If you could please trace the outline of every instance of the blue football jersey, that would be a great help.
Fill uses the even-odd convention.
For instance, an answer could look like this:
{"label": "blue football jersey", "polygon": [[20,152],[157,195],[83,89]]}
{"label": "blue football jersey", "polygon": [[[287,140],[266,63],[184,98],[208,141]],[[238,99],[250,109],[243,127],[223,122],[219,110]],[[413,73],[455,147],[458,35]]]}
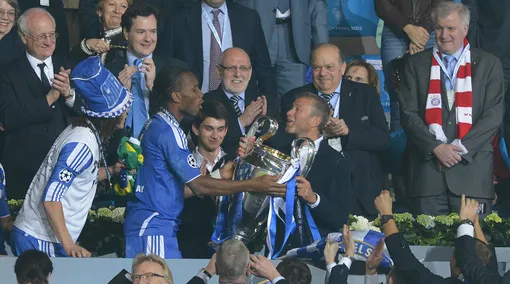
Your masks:
{"label": "blue football jersey", "polygon": [[199,166],[194,157],[188,148],[186,136],[173,116],[161,112],[155,115],[143,134],[141,145],[144,157],[144,164],[140,167],[136,180],[135,200],[128,202],[124,228],[126,236],[174,235],[178,228],[179,222],[178,217],[182,210],[184,202],[184,186],[201,175]]}

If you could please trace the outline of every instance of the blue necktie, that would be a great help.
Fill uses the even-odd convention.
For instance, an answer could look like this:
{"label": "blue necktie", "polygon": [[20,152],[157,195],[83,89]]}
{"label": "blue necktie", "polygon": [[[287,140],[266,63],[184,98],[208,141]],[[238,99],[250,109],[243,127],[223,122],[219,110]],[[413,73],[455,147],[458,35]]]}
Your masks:
{"label": "blue necktie", "polygon": [[[146,107],[143,89],[142,85],[143,79],[144,74],[138,71],[132,76],[132,85],[131,90],[133,97],[133,104],[129,113],[128,114],[127,121],[126,125],[131,127],[132,137],[138,138],[139,135],[144,125],[148,118],[147,108]],[[134,66],[140,67],[142,63],[142,59],[136,59],[134,62]]]}
{"label": "blue necktie", "polygon": [[447,90],[453,90],[453,86],[452,85],[455,79],[456,78],[453,78],[454,69],[457,61],[455,57],[451,55],[445,55],[443,59],[443,63],[445,64],[446,70],[448,74],[448,75],[451,79],[451,82],[450,80],[446,80],[445,87],[447,87]]}
{"label": "blue necktie", "polygon": [[283,15],[285,13],[290,9],[290,0],[278,0],[277,5],[277,7]]}

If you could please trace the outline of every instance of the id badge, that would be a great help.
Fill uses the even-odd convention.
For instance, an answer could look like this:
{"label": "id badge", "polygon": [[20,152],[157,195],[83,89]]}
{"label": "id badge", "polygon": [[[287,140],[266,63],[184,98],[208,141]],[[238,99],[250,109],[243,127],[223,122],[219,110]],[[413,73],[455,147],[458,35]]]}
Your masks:
{"label": "id badge", "polygon": [[337,137],[338,138],[334,138],[328,139],[328,144],[334,149],[339,152],[343,151],[342,150],[341,138]]}

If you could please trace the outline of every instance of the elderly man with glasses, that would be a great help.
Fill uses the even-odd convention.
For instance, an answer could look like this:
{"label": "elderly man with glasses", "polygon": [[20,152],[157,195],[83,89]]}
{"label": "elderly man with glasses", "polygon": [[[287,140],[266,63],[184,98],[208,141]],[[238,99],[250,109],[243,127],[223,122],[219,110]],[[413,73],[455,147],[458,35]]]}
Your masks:
{"label": "elderly man with glasses", "polygon": [[58,35],[54,19],[46,10],[39,8],[33,8],[28,10],[19,17],[17,25],[21,39],[26,48],[26,54],[2,70],[2,75],[0,81],[0,128],[5,134],[5,141],[0,159],[9,178],[9,184],[6,189],[8,198],[24,198],[31,181],[55,140],[68,124],[67,117],[71,114],[70,109],[74,104],[74,90],[71,89],[69,79],[70,70],[64,68],[64,61],[57,57],[53,56]]}
{"label": "elderly man with glasses", "polygon": [[229,48],[224,51],[220,57],[216,72],[219,72],[221,83],[217,89],[204,95],[204,100],[215,100],[220,102],[224,105],[228,112],[228,122],[229,128],[227,133],[221,146],[230,157],[236,157],[236,151],[238,147],[240,137],[245,135],[255,118],[262,115],[276,116],[272,108],[273,104],[267,102],[272,98],[267,97],[255,91],[247,90],[252,74],[252,68],[249,56],[242,48]]}

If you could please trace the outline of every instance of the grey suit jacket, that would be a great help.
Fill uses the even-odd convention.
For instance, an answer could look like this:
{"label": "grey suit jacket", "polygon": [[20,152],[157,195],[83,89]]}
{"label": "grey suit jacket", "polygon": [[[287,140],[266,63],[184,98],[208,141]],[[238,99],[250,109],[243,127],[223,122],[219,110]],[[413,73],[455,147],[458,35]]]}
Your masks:
{"label": "grey suit jacket", "polygon": [[[436,159],[432,152],[435,147],[441,144],[429,131],[425,121],[425,110],[429,84],[432,49],[413,55],[408,59],[403,76],[399,97],[401,108],[402,125],[408,136],[408,187],[410,197],[418,197],[436,195],[440,194],[447,188],[453,193],[457,195],[465,194],[471,197],[492,199],[494,194],[493,179],[493,148],[491,142],[502,122],[504,111],[503,97],[504,89],[503,70],[500,62],[495,56],[477,49],[471,48],[471,55],[473,101],[472,110],[472,128],[462,140],[462,144],[466,147],[469,153],[465,155],[460,163],[442,173],[437,170]],[[442,82],[443,120],[443,129],[450,142],[457,138],[455,112],[448,111],[446,93]]]}
{"label": "grey suit jacket", "polygon": [[[299,61],[305,64],[309,65],[311,49],[314,45],[321,43],[327,43],[329,39],[329,35],[327,19],[328,13],[326,0],[291,0],[291,12],[294,44],[294,48],[297,54]],[[267,45],[271,47],[271,41],[274,29],[276,25],[276,12],[277,0],[235,0],[235,2],[256,10],[259,14],[261,19],[262,28],[264,32]]]}

